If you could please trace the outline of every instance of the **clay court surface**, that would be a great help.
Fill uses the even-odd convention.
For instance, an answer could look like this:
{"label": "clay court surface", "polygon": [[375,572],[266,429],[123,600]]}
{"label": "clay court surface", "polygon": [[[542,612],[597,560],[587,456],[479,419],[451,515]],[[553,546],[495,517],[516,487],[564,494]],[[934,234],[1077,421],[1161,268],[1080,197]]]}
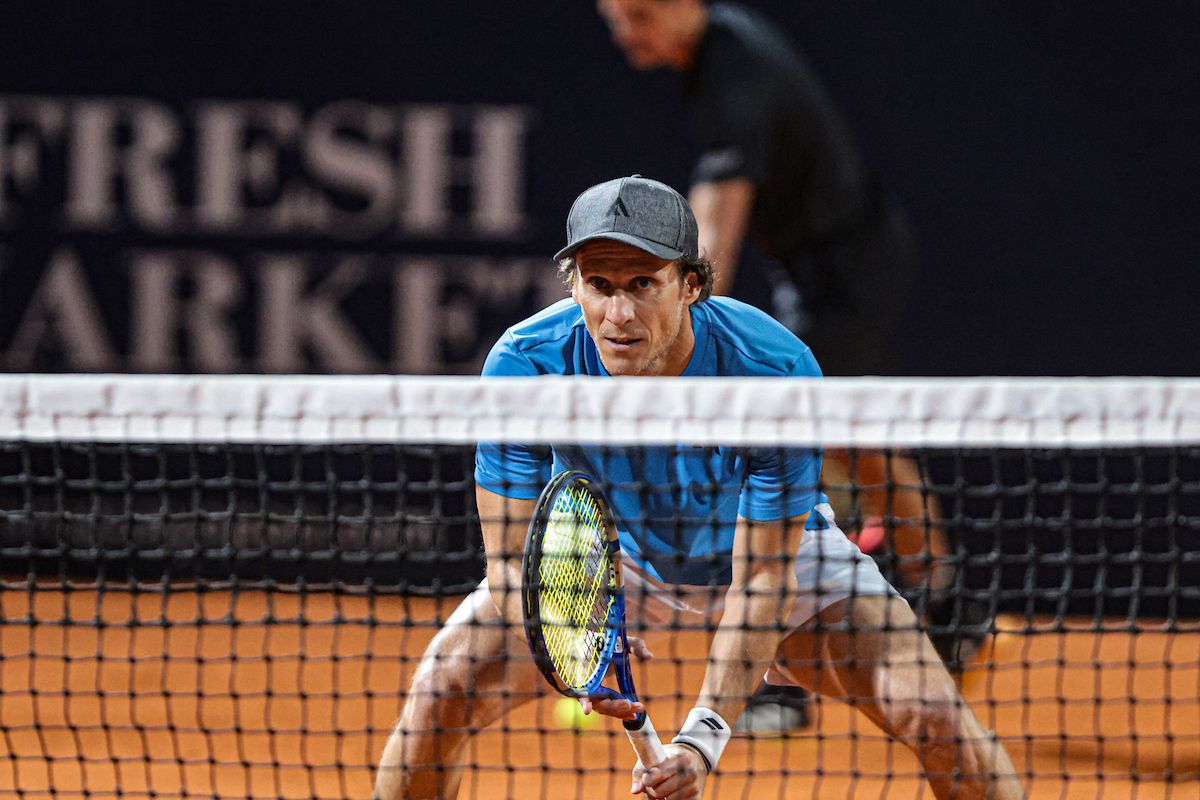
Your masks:
{"label": "clay court surface", "polygon": [[[6,588],[0,592],[0,797],[169,797],[369,798],[374,764],[395,718],[418,654],[458,600],[220,591],[139,592]],[[965,693],[978,714],[1003,737],[1034,798],[1200,798],[1200,627],[1168,636],[1145,621],[1138,633],[1055,632],[1043,619],[1029,633],[1001,640],[993,663],[980,664],[968,676]],[[908,751],[888,744],[858,712],[826,701],[815,728],[788,739],[734,740],[706,797],[928,798]],[[476,738],[461,798],[628,797],[630,750],[615,722],[584,733],[550,731],[553,699],[547,695]],[[700,633],[677,636],[637,677],[661,732],[673,731],[699,684],[706,643]]]}

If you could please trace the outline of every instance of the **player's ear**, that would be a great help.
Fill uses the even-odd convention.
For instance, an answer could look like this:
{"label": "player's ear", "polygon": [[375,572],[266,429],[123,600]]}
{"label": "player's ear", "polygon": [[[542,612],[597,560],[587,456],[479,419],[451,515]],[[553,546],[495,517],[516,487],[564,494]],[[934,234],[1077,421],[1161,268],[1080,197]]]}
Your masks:
{"label": "player's ear", "polygon": [[569,257],[560,262],[560,275],[564,280],[569,290],[569,294],[576,304],[580,305],[579,293],[580,279],[578,267],[573,257]]}
{"label": "player's ear", "polygon": [[689,270],[681,277],[683,278],[685,299],[688,305],[696,303],[701,293],[701,278],[699,273],[695,270]]}

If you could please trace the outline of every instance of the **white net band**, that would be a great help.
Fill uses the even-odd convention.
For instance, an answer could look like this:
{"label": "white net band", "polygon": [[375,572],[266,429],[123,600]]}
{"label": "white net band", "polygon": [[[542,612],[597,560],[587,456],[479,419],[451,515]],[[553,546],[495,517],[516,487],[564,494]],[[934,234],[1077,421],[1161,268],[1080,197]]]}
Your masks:
{"label": "white net band", "polygon": [[464,444],[478,441],[728,445],[1064,447],[1164,445],[1200,442],[1200,380],[1149,378],[889,379],[639,378],[635,379],[415,377],[0,375],[0,437],[7,440],[128,442],[427,443]]}

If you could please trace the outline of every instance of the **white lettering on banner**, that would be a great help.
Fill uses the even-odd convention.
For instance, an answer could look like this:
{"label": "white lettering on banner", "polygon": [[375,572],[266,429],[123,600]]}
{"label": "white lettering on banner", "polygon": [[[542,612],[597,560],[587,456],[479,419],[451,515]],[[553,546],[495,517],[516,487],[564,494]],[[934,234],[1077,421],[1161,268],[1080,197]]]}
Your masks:
{"label": "white lettering on banner", "polygon": [[[68,231],[117,232],[182,235],[319,236],[346,241],[388,235],[394,238],[456,238],[516,241],[528,236],[529,221],[525,205],[526,154],[531,112],[526,106],[401,105],[387,106],[337,100],[309,112],[289,101],[206,101],[183,110],[140,98],[43,98],[0,95],[0,222],[39,185],[53,180],[63,201],[63,223]],[[63,170],[46,176],[38,167],[55,151],[62,151]]]}
{"label": "white lettering on banner", "polygon": [[11,220],[9,196],[11,184],[13,193],[28,195],[34,191],[41,179],[41,160],[44,152],[43,141],[58,139],[62,134],[63,114],[59,104],[46,100],[36,100],[23,104],[9,104],[0,96],[0,225]]}
{"label": "white lettering on banner", "polygon": [[[83,371],[311,372],[378,372],[386,369],[404,373],[477,372],[494,340],[495,330],[511,322],[511,308],[520,303],[546,304],[565,295],[554,271],[543,259],[494,259],[427,256],[388,258],[358,255],[325,256],[261,253],[241,265],[214,251],[141,249],[131,252],[120,270],[104,269],[109,304],[100,304],[77,253],[65,246],[52,255],[9,342],[0,341],[0,367],[12,370],[37,370],[48,352],[61,354],[61,368]],[[119,277],[116,289],[128,293],[129,325],[114,316],[111,287]],[[384,330],[364,328],[363,302],[376,305],[372,317]],[[128,340],[125,349],[114,349],[112,341]],[[12,302],[0,291],[0,302]],[[115,337],[109,331],[128,331]]]}
{"label": "white lettering on banner", "polygon": [[493,305],[502,308],[516,306],[530,287],[529,274],[531,270],[539,278],[535,283],[537,295],[533,302],[539,309],[567,297],[567,291],[557,272],[555,264],[551,261],[539,259],[498,262],[486,259],[468,260],[472,267],[468,271],[469,279],[478,296],[488,298]]}
{"label": "white lettering on banner", "polygon": [[[149,98],[0,95],[0,231],[19,234],[22,248],[5,254],[5,285],[0,287],[0,368],[162,371],[463,372],[478,369],[495,333],[544,298],[559,297],[547,259],[472,257],[469,250],[527,240],[533,231],[526,204],[531,109],[523,105],[381,104],[341,99],[308,108],[289,100],[205,100],[181,107]],[[455,242],[469,254],[416,255],[404,252],[410,241]],[[363,251],[330,253],[330,243],[353,243]],[[306,252],[310,238],[321,244]]]}
{"label": "white lettering on banner", "polygon": [[[243,295],[241,278],[232,262],[213,253],[134,252],[129,261],[131,281],[130,367],[137,372],[175,372],[182,368],[180,333],[186,334],[186,351],[192,369],[217,373],[237,372],[243,369],[237,333],[232,316]],[[184,278],[190,283],[191,297],[182,300]]]}
{"label": "white lettering on banner", "polygon": [[446,205],[450,180],[450,166],[448,141],[451,133],[451,115],[448,109],[441,107],[429,107],[414,110],[406,116],[404,123],[406,134],[400,161],[406,177],[400,221],[403,228],[419,233],[433,234],[447,227],[450,215]]}
{"label": "white lettering on banner", "polygon": [[260,268],[261,297],[259,319],[261,368],[267,372],[289,372],[304,371],[304,346],[311,346],[320,370],[338,373],[361,373],[380,372],[382,367],[360,340],[352,325],[339,309],[339,302],[345,295],[363,282],[367,269],[363,257],[350,257],[341,262],[327,278],[311,293],[306,291],[307,274],[303,260],[295,256],[271,256]]}
{"label": "white lettering on banner", "polygon": [[196,171],[197,192],[196,221],[201,229],[215,232],[230,231],[248,225],[263,225],[268,220],[250,213],[244,195],[261,203],[280,193],[280,153],[293,147],[301,127],[300,110],[287,104],[273,102],[203,103],[197,113],[197,148]]}
{"label": "white lettering on banner", "polygon": [[56,345],[60,347],[68,369],[79,371],[106,371],[115,369],[118,360],[109,340],[99,309],[88,287],[77,254],[64,246],[51,255],[44,277],[28,304],[3,360],[6,369],[21,371],[35,370],[43,347]]}
{"label": "white lettering on banner", "polygon": [[[107,102],[84,101],[70,107],[71,122],[67,201],[64,209],[70,227],[100,230],[117,230],[119,204],[116,178],[123,178],[124,197],[131,219],[146,231],[171,232],[176,220],[175,180],[166,163],[179,144],[179,124],[165,106],[144,101]],[[118,133],[126,129],[132,140],[126,145],[118,145]]]}
{"label": "white lettering on banner", "polygon": [[[393,275],[393,310],[394,316],[393,371],[408,374],[433,374],[444,370],[444,350],[473,353],[469,360],[457,363],[461,372],[478,372],[493,341],[480,339],[487,334],[479,320],[481,307],[503,310],[519,307],[523,300],[536,307],[543,307],[565,297],[565,291],[552,265],[548,269],[541,259],[500,261],[481,258],[457,260],[453,271],[434,258],[406,258],[396,263]],[[447,289],[452,283],[456,290],[447,296]]]}
{"label": "white lettering on banner", "polygon": [[442,309],[441,294],[443,279],[441,267],[435,259],[413,259],[405,261],[404,268],[396,269],[393,275],[393,370],[400,373],[419,374],[432,374],[439,371],[440,353],[439,339],[441,326],[440,315],[431,313],[432,309]]}
{"label": "white lettering on banner", "polygon": [[526,222],[522,194],[524,175],[520,155],[528,123],[528,112],[521,108],[481,108],[474,114],[475,156],[457,157],[450,154],[455,115],[450,107],[433,106],[410,111],[404,118],[405,133],[402,163],[406,170],[406,195],[401,218],[406,228],[414,232],[447,232],[452,226],[450,192],[455,185],[469,185],[475,188],[475,203],[470,217],[471,227],[477,234],[497,238],[512,238],[521,232]]}
{"label": "white lettering on banner", "polygon": [[486,235],[510,239],[525,227],[523,188],[524,184],[523,161],[519,156],[527,133],[528,115],[525,110],[512,106],[480,109],[475,128],[478,140],[478,152],[473,162],[477,200],[473,213],[474,226]]}
{"label": "white lettering on banner", "polygon": [[395,206],[398,187],[386,150],[387,142],[395,134],[394,118],[383,109],[363,103],[346,101],[324,106],[313,115],[303,146],[304,159],[316,177],[332,188],[345,192],[363,200],[365,206],[359,211],[333,211],[330,226],[346,238],[375,236],[385,231],[390,224],[390,210]]}

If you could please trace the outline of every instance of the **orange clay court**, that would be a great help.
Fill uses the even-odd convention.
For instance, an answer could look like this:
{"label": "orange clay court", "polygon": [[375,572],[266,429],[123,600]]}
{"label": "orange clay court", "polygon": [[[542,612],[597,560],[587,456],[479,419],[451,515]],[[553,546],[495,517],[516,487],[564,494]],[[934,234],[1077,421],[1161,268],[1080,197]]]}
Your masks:
{"label": "orange clay court", "polygon": [[[0,797],[169,797],[335,798],[369,797],[376,760],[399,708],[417,657],[458,601],[252,591],[116,591],[10,588],[0,591]],[[968,671],[964,692],[980,717],[1003,737],[1034,798],[1194,798],[1200,795],[1200,628],[1167,635],[1144,622],[1138,633],[1055,632],[1041,619],[1031,629],[1003,635],[991,656]],[[907,751],[886,741],[865,719],[837,703],[824,702],[815,727],[789,739],[733,740],[706,797],[930,798]],[[553,729],[549,694],[474,738],[461,798],[627,797],[631,750],[613,720],[583,734]],[[700,634],[680,634],[640,671],[638,680],[664,736],[686,712],[700,680],[706,643]]]}

